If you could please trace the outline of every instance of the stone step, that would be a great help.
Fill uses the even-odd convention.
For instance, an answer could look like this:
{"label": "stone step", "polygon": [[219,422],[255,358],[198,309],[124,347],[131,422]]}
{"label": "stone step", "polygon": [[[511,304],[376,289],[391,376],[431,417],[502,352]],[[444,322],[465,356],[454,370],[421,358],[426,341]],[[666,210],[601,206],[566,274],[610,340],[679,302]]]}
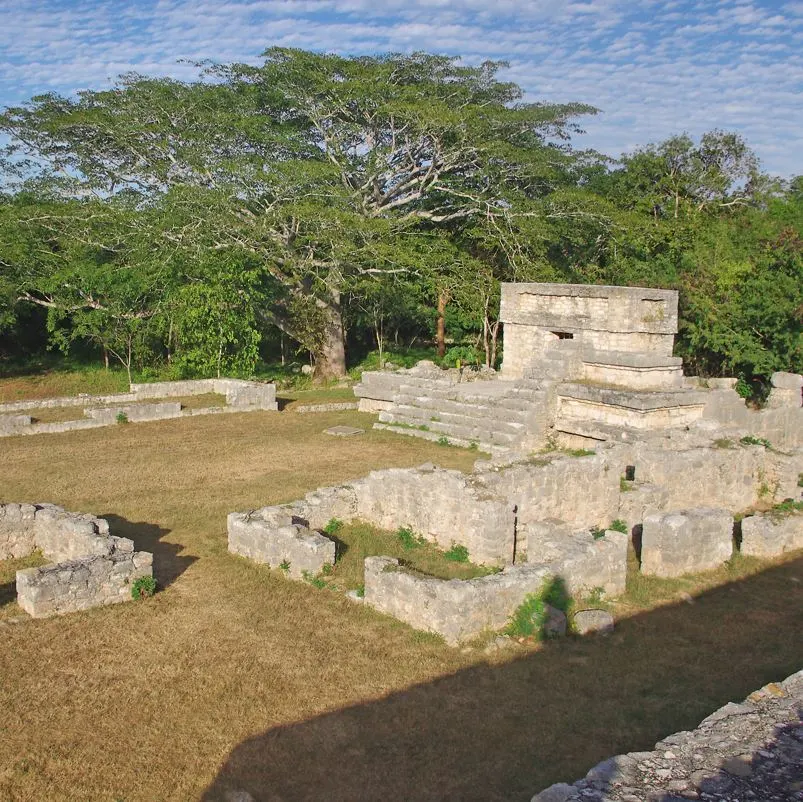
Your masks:
{"label": "stone step", "polygon": [[521,437],[524,429],[523,425],[499,424],[455,415],[452,420],[434,420],[421,417],[408,411],[396,408],[381,412],[379,418],[380,422],[400,424],[402,428],[411,427],[421,431],[427,430],[483,442],[497,443],[501,444],[514,442]]}
{"label": "stone step", "polygon": [[476,447],[480,451],[488,453],[495,456],[502,455],[510,451],[509,447],[496,445],[492,443],[485,443],[477,441],[471,441],[456,437],[452,437],[437,433],[412,429],[401,428],[390,424],[380,422],[373,425],[374,429],[391,431],[395,433],[427,440],[433,442],[441,442],[445,436],[447,444],[467,448],[472,448]]}
{"label": "stone step", "polygon": [[436,399],[424,396],[413,396],[401,394],[394,398],[395,405],[400,408],[417,408],[435,415],[441,415],[452,414],[470,417],[520,423],[525,419],[529,410],[512,408],[502,406],[476,405],[448,399]]}
{"label": "stone step", "polygon": [[431,408],[397,403],[392,409],[386,410],[381,414],[395,414],[409,419],[417,423],[424,422],[442,422],[465,426],[476,426],[492,431],[496,430],[514,434],[520,433],[525,427],[525,421],[524,416],[514,417],[510,411],[506,411],[507,417],[497,414],[478,414],[477,408],[468,407],[464,412],[451,412],[446,409],[437,407]]}

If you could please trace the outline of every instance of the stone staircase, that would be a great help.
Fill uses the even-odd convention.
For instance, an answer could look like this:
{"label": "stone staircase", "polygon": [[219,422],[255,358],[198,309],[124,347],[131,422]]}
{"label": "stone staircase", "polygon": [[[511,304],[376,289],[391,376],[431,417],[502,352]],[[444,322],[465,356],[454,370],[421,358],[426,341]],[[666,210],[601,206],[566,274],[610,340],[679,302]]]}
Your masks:
{"label": "stone staircase", "polygon": [[492,453],[517,447],[531,448],[544,437],[549,420],[548,412],[551,398],[551,384],[547,382],[523,381],[481,381],[448,384],[428,377],[407,375],[394,393],[392,406],[379,414],[379,422],[375,427],[439,442],[443,438],[451,444],[478,448]]}

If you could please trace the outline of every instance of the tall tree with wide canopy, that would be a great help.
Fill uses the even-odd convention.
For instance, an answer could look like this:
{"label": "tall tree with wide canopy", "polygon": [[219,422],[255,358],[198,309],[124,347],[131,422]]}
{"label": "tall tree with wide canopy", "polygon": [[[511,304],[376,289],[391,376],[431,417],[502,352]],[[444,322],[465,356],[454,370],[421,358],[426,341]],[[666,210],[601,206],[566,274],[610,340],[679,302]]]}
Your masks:
{"label": "tall tree with wide canopy", "polygon": [[209,253],[237,254],[261,265],[267,301],[259,312],[312,350],[320,377],[343,375],[345,367],[342,307],[343,295],[368,277],[409,271],[421,238],[454,236],[483,222],[492,230],[516,231],[508,222],[517,215],[533,219],[548,213],[537,204],[571,178],[571,157],[567,143],[577,116],[595,112],[589,105],[522,103],[520,88],[496,78],[501,62],[469,67],[452,58],[422,54],[351,58],[272,47],[261,66],[238,64],[208,67],[200,81],[189,83],[127,75],[110,91],[83,91],[76,100],[47,94],[2,114],[0,128],[11,135],[16,157],[27,156],[62,183],[83,205],[94,204],[102,215],[120,202],[152,213],[127,219],[156,250],[208,262]]}

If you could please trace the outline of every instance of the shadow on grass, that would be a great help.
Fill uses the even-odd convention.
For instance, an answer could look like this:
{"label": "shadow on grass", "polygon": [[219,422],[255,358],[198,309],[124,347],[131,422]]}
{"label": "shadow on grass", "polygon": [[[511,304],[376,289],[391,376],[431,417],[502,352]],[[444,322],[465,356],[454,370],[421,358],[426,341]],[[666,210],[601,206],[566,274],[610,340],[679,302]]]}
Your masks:
{"label": "shadow on grass", "polygon": [[136,551],[145,551],[153,553],[153,568],[154,576],[160,588],[164,589],[174,582],[197,558],[192,556],[181,556],[180,552],[184,550],[184,545],[162,541],[170,530],[151,523],[143,522],[132,522],[114,513],[107,513],[100,516],[108,521],[111,535],[128,538],[134,542]]}
{"label": "shadow on grass", "polygon": [[557,781],[573,782],[601,760],[623,752],[652,749],[656,741],[676,731],[694,728],[701,720],[728,701],[742,699],[769,681],[782,679],[803,666],[803,557],[702,594],[691,604],[682,602],[619,621],[614,635],[549,641],[543,648],[503,663],[482,663],[437,680],[298,723],[274,727],[237,745],[201,799],[207,802],[222,801],[230,790],[246,790],[257,800],[443,800],[529,800],[533,794]]}
{"label": "shadow on grass", "polygon": [[16,589],[16,580],[0,584],[0,609],[6,605],[16,601],[17,596]]}

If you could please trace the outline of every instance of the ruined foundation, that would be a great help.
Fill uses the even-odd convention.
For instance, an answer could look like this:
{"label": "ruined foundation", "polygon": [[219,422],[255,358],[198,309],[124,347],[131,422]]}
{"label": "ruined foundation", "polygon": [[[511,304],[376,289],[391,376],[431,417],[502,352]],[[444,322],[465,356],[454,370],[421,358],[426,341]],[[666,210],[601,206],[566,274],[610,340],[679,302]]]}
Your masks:
{"label": "ruined foundation", "polygon": [[86,514],[69,512],[58,506],[49,504],[0,504],[0,559],[21,558],[40,550],[53,564],[17,571],[17,601],[20,607],[33,617],[40,618],[131,600],[131,585],[141,577],[152,576],[152,553],[136,552],[132,540],[109,535],[108,521]]}

